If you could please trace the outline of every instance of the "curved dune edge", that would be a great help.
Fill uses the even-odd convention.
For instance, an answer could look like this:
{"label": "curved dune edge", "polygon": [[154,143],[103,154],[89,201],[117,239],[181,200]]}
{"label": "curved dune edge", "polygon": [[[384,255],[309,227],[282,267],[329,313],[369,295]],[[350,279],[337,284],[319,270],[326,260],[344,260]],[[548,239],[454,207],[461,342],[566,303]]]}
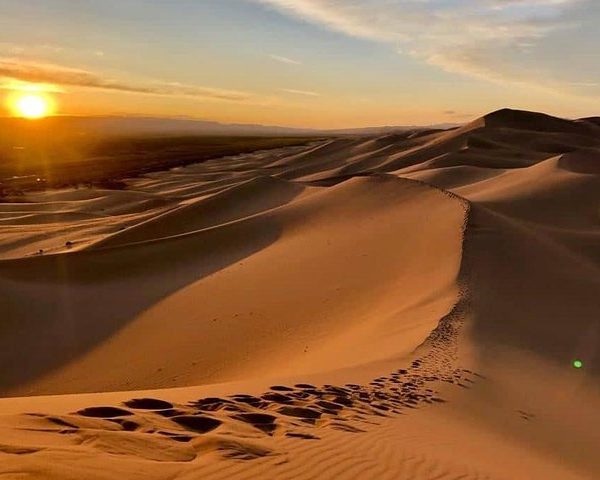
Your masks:
{"label": "curved dune edge", "polygon": [[[367,293],[346,274],[342,290],[352,295],[333,297],[336,305],[361,297],[336,313],[329,305],[307,324],[309,337],[298,331],[269,338],[253,353],[241,356],[228,368],[202,377],[184,376],[184,384],[223,383],[145,391],[100,393],[0,399],[0,472],[9,478],[146,478],[155,479],[238,478],[595,479],[600,468],[600,460],[591,455],[600,441],[597,425],[600,396],[598,385],[600,258],[598,250],[600,191],[594,153],[600,144],[597,124],[584,120],[573,122],[528,112],[500,111],[455,131],[364,140],[342,139],[285,157],[258,159],[271,166],[270,175],[284,182],[308,181],[309,190],[280,205],[204,229],[164,236],[150,229],[146,240],[62,256],[45,256],[2,262],[3,288],[13,287],[14,306],[22,304],[22,265],[30,265],[39,284],[53,283],[47,268],[65,258],[82,284],[99,279],[105,284],[113,282],[111,263],[145,265],[129,277],[145,276],[155,267],[161,272],[180,256],[197,276],[196,249],[188,247],[199,242],[222,250],[221,260],[196,281],[177,288],[152,307],[87,345],[84,353],[33,379],[43,389],[65,387],[85,392],[85,371],[97,375],[99,364],[107,367],[113,378],[123,361],[117,353],[147,332],[171,347],[155,357],[171,356],[174,367],[166,376],[185,371],[179,361],[198,351],[197,343],[173,345],[168,329],[160,330],[166,312],[175,312],[178,323],[190,308],[206,308],[203,292],[218,292],[219,278],[225,274],[237,298],[245,291],[247,274],[280,293],[293,292],[302,308],[316,306],[314,292],[338,288],[340,266],[369,280]],[[309,248],[310,258],[327,259],[339,267],[330,270],[302,259],[283,272],[281,259]],[[251,232],[264,232],[257,244],[240,255],[238,239]],[[296,272],[314,274],[315,284],[301,291],[292,281]],[[304,351],[304,338],[323,338],[325,349]],[[166,251],[178,252],[157,265],[144,261]],[[82,259],[97,267],[92,275],[76,264]],[[303,310],[286,309],[295,326]],[[584,360],[581,371],[570,366],[574,357]],[[258,320],[238,317],[231,321],[246,325]],[[14,392],[34,385],[15,381]],[[356,254],[369,244],[368,261]],[[245,296],[247,302],[256,298],[258,285]],[[392,174],[432,185],[394,179]],[[376,235],[356,236],[362,227]],[[238,367],[250,358],[247,371]],[[273,305],[270,318],[279,318]],[[302,337],[295,352],[293,340]]]}

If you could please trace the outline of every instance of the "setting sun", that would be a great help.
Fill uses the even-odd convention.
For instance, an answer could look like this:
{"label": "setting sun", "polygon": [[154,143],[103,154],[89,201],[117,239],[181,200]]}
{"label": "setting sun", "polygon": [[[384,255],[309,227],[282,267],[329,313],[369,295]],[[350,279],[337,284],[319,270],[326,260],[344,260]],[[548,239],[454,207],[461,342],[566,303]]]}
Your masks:
{"label": "setting sun", "polygon": [[24,94],[16,98],[14,102],[14,111],[16,116],[31,119],[37,119],[45,117],[50,114],[52,109],[50,100],[44,96],[39,94],[30,93]]}

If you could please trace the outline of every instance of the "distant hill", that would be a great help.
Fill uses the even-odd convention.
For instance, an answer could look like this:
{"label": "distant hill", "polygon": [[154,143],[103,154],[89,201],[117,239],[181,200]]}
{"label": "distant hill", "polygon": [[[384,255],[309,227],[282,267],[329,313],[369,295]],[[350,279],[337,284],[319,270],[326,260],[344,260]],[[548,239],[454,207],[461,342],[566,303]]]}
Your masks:
{"label": "distant hill", "polygon": [[335,135],[384,135],[396,132],[431,130],[445,130],[458,127],[461,124],[443,123],[441,124],[419,126],[415,125],[405,126],[387,126],[373,127],[355,128],[343,129],[325,130],[324,133],[329,133]]}
{"label": "distant hill", "polygon": [[445,129],[457,126],[453,124],[445,124],[426,126],[390,126],[343,129],[328,129],[324,130],[251,124],[228,124],[211,121],[181,118],[132,117],[120,116],[92,116],[88,117],[70,116],[57,116],[33,122],[26,120],[14,118],[0,118],[0,136],[9,135],[16,131],[31,130],[54,132],[67,132],[71,135],[90,136],[107,136],[122,135],[126,136],[145,135],[203,135],[216,136],[220,135],[235,136],[287,136],[328,135],[379,135],[401,131],[427,129]]}
{"label": "distant hill", "polygon": [[56,116],[33,122],[26,120],[14,118],[0,118],[0,129],[4,131],[31,129],[54,131],[68,131],[72,135],[112,136],[117,135],[135,136],[140,135],[203,135],[214,136],[218,135],[237,136],[260,136],[305,135],[318,132],[310,129],[306,129],[246,124],[224,124],[218,122],[178,118],[131,117],[107,116],[88,117],[70,116]]}

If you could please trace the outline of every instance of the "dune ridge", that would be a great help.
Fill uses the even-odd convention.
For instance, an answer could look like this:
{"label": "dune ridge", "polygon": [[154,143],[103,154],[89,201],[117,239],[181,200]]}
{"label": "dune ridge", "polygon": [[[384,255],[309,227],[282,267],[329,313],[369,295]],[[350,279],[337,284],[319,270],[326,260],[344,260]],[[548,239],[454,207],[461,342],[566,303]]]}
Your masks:
{"label": "dune ridge", "polygon": [[[538,113],[504,109],[452,130],[333,139],[303,148],[294,147],[224,158],[129,180],[127,191],[66,191],[37,193],[27,204],[1,204],[0,281],[3,322],[0,389],[7,398],[0,400],[0,473],[7,478],[77,479],[140,478],[149,479],[236,478],[595,479],[600,460],[589,454],[600,441],[598,430],[600,329],[600,169],[600,127],[595,119],[565,120]],[[572,368],[574,359],[582,360],[583,369]]]}

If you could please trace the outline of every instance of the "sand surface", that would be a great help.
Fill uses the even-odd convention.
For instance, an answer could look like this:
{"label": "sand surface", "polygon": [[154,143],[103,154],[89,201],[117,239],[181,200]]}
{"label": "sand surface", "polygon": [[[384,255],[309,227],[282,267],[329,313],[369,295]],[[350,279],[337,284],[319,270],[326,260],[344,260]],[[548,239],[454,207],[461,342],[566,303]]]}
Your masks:
{"label": "sand surface", "polygon": [[117,479],[184,480],[201,479],[557,479],[600,479],[600,240],[600,123],[597,119],[565,120],[528,112],[501,110],[452,131],[411,132],[374,137],[350,137],[223,158],[129,180],[127,190],[75,189],[30,193],[19,203],[0,203],[0,456],[0,479],[100,480]]}

